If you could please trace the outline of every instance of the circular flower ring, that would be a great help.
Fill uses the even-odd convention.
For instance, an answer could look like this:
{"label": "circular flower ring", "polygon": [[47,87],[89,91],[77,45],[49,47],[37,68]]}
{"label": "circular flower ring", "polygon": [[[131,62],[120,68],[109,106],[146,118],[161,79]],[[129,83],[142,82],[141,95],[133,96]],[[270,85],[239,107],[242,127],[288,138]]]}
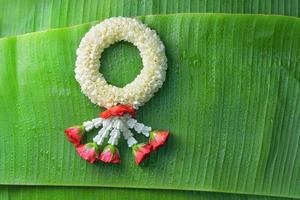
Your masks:
{"label": "circular flower ring", "polygon": [[[147,102],[162,85],[165,79],[167,63],[164,46],[156,32],[137,20],[132,18],[118,17],[114,17],[105,20],[101,23],[91,28],[82,39],[77,51],[76,70],[75,68],[76,79],[80,84],[82,92],[94,103],[102,107],[109,108],[117,104],[132,105],[135,109]],[[105,48],[118,41],[126,41],[132,43],[139,49],[143,64],[143,68],[140,73],[132,82],[121,88],[108,84],[103,75],[99,72],[101,55]]]}

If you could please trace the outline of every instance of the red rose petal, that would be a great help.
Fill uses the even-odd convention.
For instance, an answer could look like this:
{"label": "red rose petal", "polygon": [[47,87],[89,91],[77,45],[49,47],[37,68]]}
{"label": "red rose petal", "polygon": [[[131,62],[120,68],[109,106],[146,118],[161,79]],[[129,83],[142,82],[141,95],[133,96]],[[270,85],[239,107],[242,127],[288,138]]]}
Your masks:
{"label": "red rose petal", "polygon": [[153,131],[150,136],[149,143],[152,147],[154,151],[158,149],[162,146],[167,142],[169,136],[169,132],[167,131]]}
{"label": "red rose petal", "polygon": [[99,160],[100,160],[106,163],[112,163],[116,164],[120,163],[120,157],[118,149],[116,147],[112,145],[107,145],[104,149],[102,153],[100,155]]}
{"label": "red rose petal", "polygon": [[98,154],[96,148],[92,147],[90,147],[86,144],[83,144],[76,147],[77,154],[78,153],[80,156],[81,157],[85,160],[91,163],[95,163],[97,160]]}
{"label": "red rose petal", "polygon": [[131,115],[133,117],[135,117],[136,111],[135,113],[135,109],[132,106],[120,104],[121,105],[114,106],[108,109],[101,113],[100,112],[100,117],[106,119],[112,116],[122,116],[127,113]]}
{"label": "red rose petal", "polygon": [[135,157],[135,161],[137,165],[140,165],[143,161],[144,160],[149,157],[150,154],[152,149],[152,146],[148,144],[138,144],[133,147],[133,152]]}
{"label": "red rose petal", "polygon": [[73,126],[75,127],[71,127],[65,130],[64,132],[68,138],[68,140],[76,146],[78,146],[80,143],[83,133],[83,128],[79,126]]}

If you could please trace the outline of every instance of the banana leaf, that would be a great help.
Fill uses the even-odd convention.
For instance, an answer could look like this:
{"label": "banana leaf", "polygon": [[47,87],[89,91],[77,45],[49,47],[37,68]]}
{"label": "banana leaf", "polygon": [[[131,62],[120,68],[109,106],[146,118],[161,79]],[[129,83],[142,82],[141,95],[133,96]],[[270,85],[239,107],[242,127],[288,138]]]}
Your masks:
{"label": "banana leaf", "polygon": [[113,16],[133,16],[155,14],[182,13],[242,13],[265,14],[272,14],[287,15],[299,17],[300,13],[300,4],[299,0],[75,0],[49,0],[45,1],[35,0],[0,0],[0,37],[19,34],[52,28],[63,27],[89,22]]}
{"label": "banana leaf", "polygon": [[[254,195],[300,198],[300,156],[299,152],[300,122],[299,90],[300,70],[300,22],[298,18],[277,16],[208,14],[175,14],[169,15],[138,17],[145,23],[157,31],[166,47],[169,67],[166,81],[163,87],[137,114],[139,120],[157,129],[169,129],[172,135],[167,146],[155,154],[141,167],[135,166],[131,153],[124,142],[119,145],[123,164],[115,166],[101,164],[91,165],[85,162],[77,156],[72,145],[67,142],[62,130],[70,126],[98,116],[100,109],[92,104],[80,91],[78,84],[74,78],[75,51],[81,38],[93,23],[0,39],[0,134],[0,184],[13,186],[7,186],[3,193],[10,195],[8,191],[15,190],[21,192],[37,188],[18,188],[17,185],[78,186],[87,186],[101,187],[90,189],[101,192],[103,187],[112,187],[107,192],[115,187],[122,188],[125,193],[129,193],[127,188],[162,189],[166,194],[174,190],[223,192],[215,197],[213,193],[195,192],[198,199],[205,193],[210,198],[232,198],[225,193],[242,193],[237,198],[261,198]],[[102,59],[103,65],[102,72],[110,83],[121,86],[131,81],[141,69],[141,61],[137,50],[128,43],[120,43],[107,49]],[[61,187],[53,188],[44,188],[45,195],[50,190],[64,191]],[[142,189],[137,195],[147,196]],[[42,189],[40,195],[44,195]]]}
{"label": "banana leaf", "polygon": [[229,200],[233,199],[238,200],[280,200],[278,199],[287,200],[292,200],[292,198],[282,198],[261,196],[236,194],[216,193],[204,192],[169,190],[159,190],[139,189],[117,188],[106,188],[84,187],[60,187],[54,186],[50,187],[36,186],[25,186],[21,187],[17,186],[2,186],[0,189],[0,200],[7,200],[13,199],[24,200],[60,200],[64,199],[71,200],[82,199],[89,200],[100,199],[119,200],[120,198],[124,199],[137,200],[143,199],[144,200],[150,200],[154,199],[163,200],[187,200],[185,199],[194,200]]}

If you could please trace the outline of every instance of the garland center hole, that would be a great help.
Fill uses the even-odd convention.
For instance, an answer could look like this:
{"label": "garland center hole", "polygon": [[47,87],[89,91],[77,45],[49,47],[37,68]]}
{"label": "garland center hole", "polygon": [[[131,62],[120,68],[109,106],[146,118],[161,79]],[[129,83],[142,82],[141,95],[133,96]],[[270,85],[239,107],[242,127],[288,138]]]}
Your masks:
{"label": "garland center hole", "polygon": [[142,59],[139,54],[137,47],[130,43],[125,41],[121,41],[113,44],[106,48],[102,54],[100,60],[101,64],[99,72],[102,73],[108,83],[109,84],[114,85],[121,88],[133,81],[140,72],[143,67]]}

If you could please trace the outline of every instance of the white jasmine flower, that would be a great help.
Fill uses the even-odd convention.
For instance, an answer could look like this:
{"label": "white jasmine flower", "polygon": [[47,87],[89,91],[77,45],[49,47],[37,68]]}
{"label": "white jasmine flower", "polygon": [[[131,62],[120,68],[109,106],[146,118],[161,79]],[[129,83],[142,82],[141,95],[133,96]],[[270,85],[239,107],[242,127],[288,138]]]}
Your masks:
{"label": "white jasmine flower", "polygon": [[127,124],[129,128],[133,128],[136,124],[137,122],[138,121],[132,118],[130,118],[127,120]]}
{"label": "white jasmine flower", "polygon": [[93,124],[95,128],[99,128],[102,124],[103,120],[102,118],[96,118],[92,120]]}
{"label": "white jasmine flower", "polygon": [[94,125],[92,121],[87,121],[83,123],[83,125],[85,129],[85,131],[89,132],[90,131],[94,128]]}
{"label": "white jasmine flower", "polygon": [[140,123],[136,123],[134,127],[134,128],[137,133],[141,133],[144,128],[144,124]]}
{"label": "white jasmine flower", "polygon": [[129,147],[132,147],[133,145],[138,143],[135,139],[134,137],[130,137],[127,139],[127,143]]}

